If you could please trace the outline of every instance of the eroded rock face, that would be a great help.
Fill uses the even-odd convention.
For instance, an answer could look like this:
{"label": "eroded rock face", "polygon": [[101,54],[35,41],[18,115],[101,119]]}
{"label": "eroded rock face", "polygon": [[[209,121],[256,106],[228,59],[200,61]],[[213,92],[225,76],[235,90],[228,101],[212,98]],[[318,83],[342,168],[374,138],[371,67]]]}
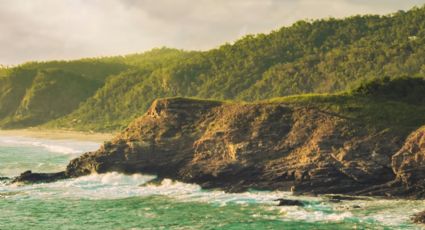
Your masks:
{"label": "eroded rock face", "polygon": [[221,188],[233,192],[243,191],[249,188],[290,190],[291,187],[295,192],[330,193],[348,193],[361,190],[371,185],[382,184],[392,180],[395,176],[391,168],[391,158],[403,141],[385,132],[369,133],[358,128],[356,124],[345,118],[322,112],[315,108],[293,107],[278,103],[262,104],[225,104],[218,102],[177,98],[156,100],[147,113],[132,123],[124,132],[95,152],[87,153],[71,162],[67,168],[66,173],[70,178],[96,172],[101,173],[111,171],[130,173],[143,172],[199,184],[205,188]]}
{"label": "eroded rock face", "polygon": [[405,189],[404,193],[411,193],[422,198],[425,194],[425,126],[410,134],[404,145],[392,158],[392,165],[393,169],[396,174],[397,178],[403,185]]}
{"label": "eroded rock face", "polygon": [[[71,161],[64,173],[65,177],[77,177],[95,172],[102,173],[113,171],[128,173],[148,173],[155,174],[162,178],[169,178],[191,183],[196,183],[205,188],[220,188],[227,191],[238,192],[248,189],[290,190],[296,193],[340,193],[360,195],[370,195],[403,196],[407,194],[421,195],[423,175],[424,138],[423,129],[412,135],[401,150],[406,137],[401,137],[384,129],[373,131],[367,130],[353,120],[321,111],[317,108],[291,106],[277,103],[234,104],[178,98],[156,100],[146,114],[133,122],[129,127],[110,142],[104,144],[98,151],[87,153]],[[410,194],[406,192],[409,188],[414,188]]]}

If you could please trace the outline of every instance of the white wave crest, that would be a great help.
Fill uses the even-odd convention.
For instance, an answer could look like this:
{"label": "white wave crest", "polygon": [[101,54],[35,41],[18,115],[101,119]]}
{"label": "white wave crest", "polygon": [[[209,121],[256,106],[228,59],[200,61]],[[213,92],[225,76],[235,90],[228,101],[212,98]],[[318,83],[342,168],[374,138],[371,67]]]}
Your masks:
{"label": "white wave crest", "polygon": [[[155,176],[138,174],[128,175],[113,172],[104,174],[94,174],[78,178],[70,179],[47,184],[39,184],[23,186],[0,186],[0,193],[6,193],[17,194],[14,199],[41,199],[45,200],[52,199],[74,198],[91,199],[116,199],[132,197],[166,196],[181,202],[200,202],[223,206],[231,204],[246,206],[244,205],[256,204],[268,210],[276,211],[278,215],[272,218],[283,221],[294,220],[310,222],[342,222],[348,219],[355,222],[374,223],[378,222],[390,226],[399,226],[409,222],[408,217],[419,210],[411,207],[423,207],[425,201],[384,200],[374,199],[366,201],[344,201],[340,203],[330,203],[323,197],[292,196],[289,192],[276,192],[254,191],[234,194],[216,190],[204,190],[199,186],[166,179],[157,185],[145,183],[155,178]],[[302,200],[307,204],[303,207],[290,206],[278,207],[274,199],[282,198]],[[375,210],[373,213],[367,210]],[[349,209],[356,206],[360,207]]]}

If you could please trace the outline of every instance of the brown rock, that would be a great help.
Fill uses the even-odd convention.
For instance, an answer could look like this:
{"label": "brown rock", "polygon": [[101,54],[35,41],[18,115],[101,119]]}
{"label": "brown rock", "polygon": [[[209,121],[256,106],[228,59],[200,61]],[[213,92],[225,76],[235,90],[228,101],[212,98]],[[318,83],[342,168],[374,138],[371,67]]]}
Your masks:
{"label": "brown rock", "polygon": [[[88,153],[70,162],[65,173],[67,177],[77,177],[95,172],[102,173],[113,171],[125,173],[146,173],[155,174],[162,178],[169,178],[192,183],[197,183],[206,188],[220,188],[228,191],[239,192],[248,189],[288,190],[292,187],[295,193],[335,193],[377,195],[395,194],[407,186],[417,185],[423,174],[423,135],[413,135],[405,148],[390,160],[391,156],[399,150],[405,137],[383,130],[369,131],[351,119],[324,112],[312,107],[302,107],[277,103],[234,104],[211,101],[177,98],[156,100],[146,114],[136,120],[124,131],[97,151]],[[404,183],[395,183],[396,174]],[[414,194],[420,194],[419,189]]]}
{"label": "brown rock", "polygon": [[392,168],[396,175],[398,180],[401,181],[406,189],[406,192],[414,193],[420,196],[424,196],[425,192],[425,126],[424,126],[411,134],[407,139],[404,145],[392,158]]}
{"label": "brown rock", "polygon": [[53,182],[58,180],[68,178],[65,174],[65,172],[51,173],[34,173],[31,171],[25,171],[19,176],[15,178],[10,182],[13,183],[19,182],[28,183],[32,183],[49,182]]}
{"label": "brown rock", "polygon": [[[308,192],[322,193],[333,192],[349,192],[361,189],[372,184],[386,183],[394,178],[389,159],[391,152],[396,152],[400,146],[388,144],[389,133],[380,133],[370,134],[359,129],[349,120],[335,115],[324,113],[314,108],[296,107],[278,103],[248,104],[229,104],[211,101],[204,101],[180,98],[156,100],[146,114],[132,123],[129,127],[106,146],[95,152],[86,154],[70,163],[67,169],[67,175],[78,176],[96,172],[118,171],[128,173],[153,173],[160,176],[199,184],[206,188],[221,188],[231,191],[243,191],[248,188],[289,190],[294,185],[297,193]],[[384,144],[390,153],[376,147]],[[352,130],[352,135],[345,134],[347,130]],[[345,157],[334,157],[342,152]]]}

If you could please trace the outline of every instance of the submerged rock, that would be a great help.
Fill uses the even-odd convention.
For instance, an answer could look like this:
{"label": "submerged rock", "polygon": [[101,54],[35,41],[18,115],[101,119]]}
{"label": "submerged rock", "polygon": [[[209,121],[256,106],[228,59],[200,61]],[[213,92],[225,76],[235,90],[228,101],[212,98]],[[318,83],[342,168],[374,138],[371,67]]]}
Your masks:
{"label": "submerged rock", "polygon": [[19,182],[24,183],[34,183],[49,182],[53,182],[59,180],[68,178],[67,177],[65,173],[66,172],[50,173],[34,173],[31,171],[26,171],[19,176],[13,179],[11,183],[15,183]]}
{"label": "submerged rock", "polygon": [[147,182],[140,185],[141,187],[150,186],[160,186],[163,182],[165,178],[163,178],[157,177],[153,179],[148,181]]}
{"label": "submerged rock", "polygon": [[0,185],[7,185],[11,183],[12,179],[13,178],[5,177],[0,177]]}
{"label": "submerged rock", "polygon": [[415,223],[421,224],[425,224],[425,211],[415,214],[412,218],[412,221]]}
{"label": "submerged rock", "polygon": [[362,206],[358,205],[354,204],[356,205],[343,205],[335,207],[335,210],[344,211],[348,211],[362,209]]}
{"label": "submerged rock", "polygon": [[326,195],[323,197],[327,198],[328,201],[336,203],[343,201],[347,201],[364,200],[371,200],[371,198],[365,197],[354,196],[344,195],[336,195],[332,194],[330,195]]}

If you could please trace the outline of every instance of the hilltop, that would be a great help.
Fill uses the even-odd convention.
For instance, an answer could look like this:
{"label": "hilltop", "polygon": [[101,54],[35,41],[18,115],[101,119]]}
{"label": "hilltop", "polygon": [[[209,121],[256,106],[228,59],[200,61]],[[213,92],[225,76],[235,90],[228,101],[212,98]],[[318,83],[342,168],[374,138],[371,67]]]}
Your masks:
{"label": "hilltop", "polygon": [[79,130],[114,131],[122,129],[135,118],[145,113],[151,103],[157,98],[178,96],[220,100],[255,101],[298,94],[319,93],[336,93],[354,88],[363,83],[374,79],[395,78],[425,78],[425,7],[383,16],[368,15],[364,16],[355,16],[343,19],[328,19],[312,21],[300,21],[289,27],[285,27],[267,34],[249,35],[231,44],[226,44],[212,50],[201,52],[163,48],[140,54],[124,56],[38,63],[27,63],[14,68],[0,70],[0,127],[7,128],[38,126]]}

